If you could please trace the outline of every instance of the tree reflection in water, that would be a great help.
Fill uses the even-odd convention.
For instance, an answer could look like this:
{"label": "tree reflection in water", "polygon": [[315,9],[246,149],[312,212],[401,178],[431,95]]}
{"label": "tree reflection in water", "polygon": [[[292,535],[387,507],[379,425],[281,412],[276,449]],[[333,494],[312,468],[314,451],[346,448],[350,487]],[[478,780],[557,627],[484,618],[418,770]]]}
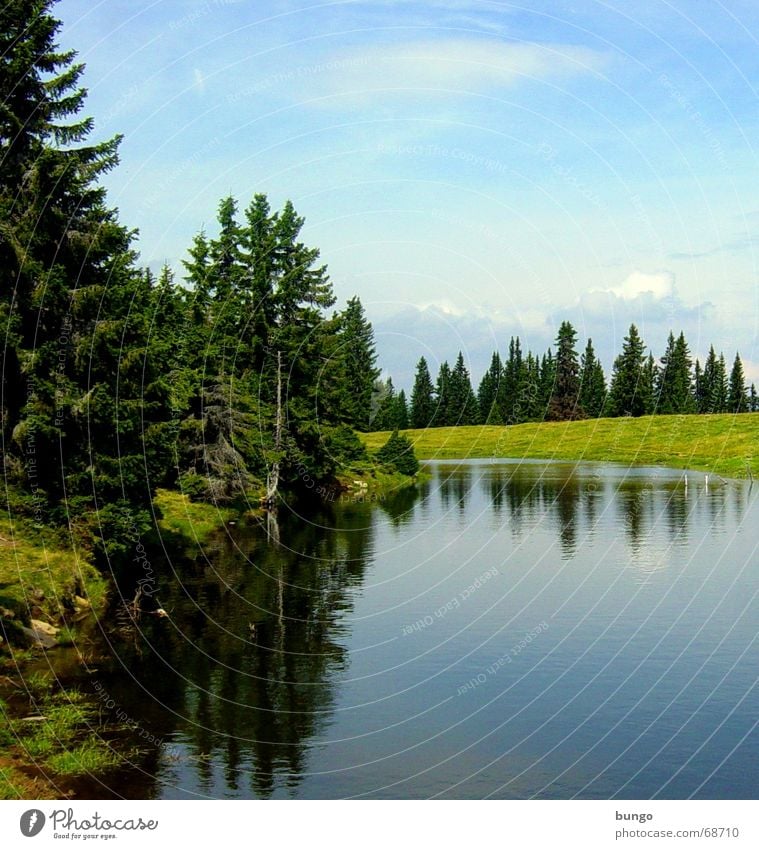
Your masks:
{"label": "tree reflection in water", "polygon": [[[504,527],[518,539],[504,547],[536,535],[548,549],[557,543],[564,561],[573,559],[597,535],[612,536],[631,562],[646,570],[660,569],[658,552],[669,542],[686,544],[691,522],[708,521],[717,532],[728,509],[738,522],[750,499],[734,495],[728,485],[706,489],[692,480],[687,490],[681,478],[643,473],[597,474],[589,464],[476,463],[435,465],[432,481],[374,502],[348,499],[296,507],[284,505],[259,526],[240,527],[211,541],[201,559],[155,562],[161,603],[171,613],[169,622],[145,621],[136,646],[121,646],[100,674],[115,702],[139,725],[165,744],[146,754],[139,779],[139,796],[182,794],[182,789],[210,796],[267,796],[294,793],[309,771],[319,770],[319,759],[309,757],[313,746],[329,736],[340,687],[348,680],[352,626],[350,616],[363,589],[368,566],[375,563],[375,536],[380,525],[397,532],[448,520],[464,535],[485,517],[487,532],[483,545]],[[647,537],[657,527],[657,546]]]}

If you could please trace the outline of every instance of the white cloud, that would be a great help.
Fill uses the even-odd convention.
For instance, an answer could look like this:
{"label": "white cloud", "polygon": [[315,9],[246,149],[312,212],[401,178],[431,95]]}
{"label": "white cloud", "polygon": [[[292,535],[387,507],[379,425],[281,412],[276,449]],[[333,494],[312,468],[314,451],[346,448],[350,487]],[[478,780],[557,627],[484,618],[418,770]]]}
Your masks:
{"label": "white cloud", "polygon": [[[549,346],[555,348],[555,336],[561,321],[570,320],[578,332],[578,350],[583,350],[589,336],[608,374],[633,321],[656,358],[662,356],[669,331],[684,332],[693,356],[703,360],[710,344],[714,344],[717,351],[724,350],[730,365],[735,352],[730,341],[729,331],[721,320],[715,305],[707,301],[688,307],[673,291],[673,286],[652,290],[650,280],[635,296],[624,297],[610,290],[586,292],[575,303],[544,310],[539,308],[500,310],[490,305],[462,308],[440,300],[422,306],[410,303],[380,306],[364,301],[374,327],[380,363],[398,387],[411,388],[415,364],[421,355],[426,357],[434,378],[441,360],[453,361],[461,349],[476,385],[489,364],[492,352],[497,349],[505,357],[511,335],[519,336],[524,349],[542,355]],[[747,380],[759,383],[759,364],[751,358],[752,350],[740,349]],[[632,284],[626,291],[629,296],[634,290]],[[658,276],[638,274],[643,279]]]}
{"label": "white cloud", "polygon": [[464,315],[464,311],[450,300],[444,299],[432,301],[426,303],[422,303],[413,305],[419,310],[424,311],[430,309],[441,313],[447,316],[460,316]]}
{"label": "white cloud", "polygon": [[470,92],[510,86],[520,81],[561,77],[601,71],[607,59],[599,52],[579,46],[535,43],[511,43],[485,38],[457,38],[376,45],[353,48],[335,55],[324,64],[316,65],[310,81],[320,87],[326,84],[330,93],[364,96],[386,90],[414,92],[436,90],[447,92],[453,90]]}
{"label": "white cloud", "polygon": [[744,369],[744,373],[746,380],[749,384],[752,383],[759,384],[759,361],[749,359],[742,355],[741,359]]}
{"label": "white cloud", "polygon": [[649,294],[656,300],[667,298],[675,296],[674,275],[670,272],[648,273],[634,271],[618,286],[605,290],[624,300],[631,301],[642,295]]}
{"label": "white cloud", "polygon": [[553,341],[557,330],[539,310],[506,312],[481,308],[461,309],[455,306],[450,310],[443,310],[440,299],[436,303],[421,307],[414,304],[399,305],[395,310],[380,311],[370,302],[364,302],[374,329],[380,365],[391,375],[397,388],[404,387],[409,391],[413,383],[415,367],[420,355],[426,358],[434,381],[441,362],[446,359],[451,365],[461,350],[475,386],[488,367],[494,350],[506,354],[511,335],[519,335],[525,351],[529,348],[542,354]]}

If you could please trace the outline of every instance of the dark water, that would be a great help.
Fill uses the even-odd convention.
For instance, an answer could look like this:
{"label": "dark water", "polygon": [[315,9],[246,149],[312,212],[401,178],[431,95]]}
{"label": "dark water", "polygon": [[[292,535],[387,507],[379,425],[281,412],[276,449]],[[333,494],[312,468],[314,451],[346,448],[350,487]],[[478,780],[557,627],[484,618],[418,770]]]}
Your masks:
{"label": "dark water", "polygon": [[759,644],[756,487],[690,474],[687,489],[681,472],[585,465],[474,462],[431,465],[432,482],[374,505],[342,501],[303,511],[280,509],[277,547],[261,528],[229,529],[190,564],[177,554],[158,562],[160,603],[172,613],[169,621],[146,616],[140,630],[101,671],[102,690],[148,742],[146,759],[112,786],[120,795],[140,797],[643,798],[759,798]]}

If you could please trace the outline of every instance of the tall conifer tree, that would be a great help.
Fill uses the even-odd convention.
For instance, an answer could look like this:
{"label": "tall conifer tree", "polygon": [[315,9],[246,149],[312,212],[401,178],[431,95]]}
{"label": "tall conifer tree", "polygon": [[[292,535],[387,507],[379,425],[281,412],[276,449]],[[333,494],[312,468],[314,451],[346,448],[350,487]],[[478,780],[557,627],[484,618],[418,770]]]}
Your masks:
{"label": "tall conifer tree", "polygon": [[478,408],[481,424],[499,424],[501,420],[497,406],[498,389],[502,376],[502,364],[498,352],[493,352],[489,369],[483,376],[478,389]]}
{"label": "tall conifer tree", "polygon": [[422,356],[417,365],[415,379],[411,399],[410,423],[412,428],[426,428],[431,426],[433,417],[435,413],[435,405],[433,397],[433,386],[426,360]]}
{"label": "tall conifer tree", "polygon": [[448,403],[448,424],[455,425],[469,425],[476,424],[478,419],[477,402],[472,387],[469,372],[464,362],[463,353],[459,352],[454,367],[449,376],[448,389],[449,398]]}
{"label": "tall conifer tree", "polygon": [[435,389],[435,409],[433,421],[433,426],[438,427],[442,427],[456,424],[455,419],[452,414],[451,395],[451,370],[447,361],[443,361],[439,368]]}
{"label": "tall conifer tree", "polygon": [[405,392],[402,388],[396,397],[395,408],[395,413],[394,428],[400,430],[404,430],[409,428],[409,410]]}
{"label": "tall conifer tree", "polygon": [[727,403],[727,411],[733,413],[742,413],[748,411],[748,395],[745,383],[745,379],[743,367],[741,359],[737,352],[730,375]]}
{"label": "tall conifer tree", "polygon": [[511,424],[523,420],[519,408],[519,386],[522,369],[522,351],[519,337],[511,337],[509,347],[508,357],[503,366],[502,377],[498,385],[497,398],[497,404],[501,419],[505,422]]}
{"label": "tall conifer tree", "polygon": [[605,378],[602,365],[596,357],[591,338],[589,339],[581,359],[581,373],[580,404],[586,415],[593,418],[599,417],[603,411],[606,393]]}
{"label": "tall conifer tree", "polygon": [[548,418],[552,420],[571,420],[585,417],[579,402],[580,388],[580,368],[577,352],[575,348],[577,333],[569,321],[563,321],[559,329],[556,341],[557,346],[556,359],[556,376],[552,395],[549,403]]}
{"label": "tall conifer tree", "polygon": [[340,351],[343,369],[345,397],[344,402],[347,412],[348,423],[359,430],[365,431],[369,429],[369,421],[371,414],[371,400],[374,388],[374,384],[380,373],[376,365],[377,357],[372,326],[366,318],[364,309],[358,297],[353,297],[347,302],[347,306],[340,315]]}
{"label": "tall conifer tree", "polygon": [[371,428],[375,431],[394,430],[396,427],[396,395],[392,379],[392,377],[388,377],[386,382],[378,381],[375,382],[375,396],[377,407],[376,412],[371,422]]}
{"label": "tall conifer tree", "polygon": [[657,372],[656,391],[656,412],[663,414],[674,414],[694,412],[696,406],[691,374],[692,364],[689,350],[683,332],[675,339],[674,334],[670,332],[665,353],[661,359],[661,366]]}
{"label": "tall conifer tree", "polygon": [[644,344],[635,325],[631,324],[623,343],[622,351],[615,360],[606,407],[606,414],[612,416],[640,416],[648,413],[647,392],[641,380],[644,361]]}
{"label": "tall conifer tree", "polygon": [[556,377],[556,362],[550,347],[541,359],[539,381],[538,406],[539,418],[542,419],[546,417],[550,400],[553,394]]}

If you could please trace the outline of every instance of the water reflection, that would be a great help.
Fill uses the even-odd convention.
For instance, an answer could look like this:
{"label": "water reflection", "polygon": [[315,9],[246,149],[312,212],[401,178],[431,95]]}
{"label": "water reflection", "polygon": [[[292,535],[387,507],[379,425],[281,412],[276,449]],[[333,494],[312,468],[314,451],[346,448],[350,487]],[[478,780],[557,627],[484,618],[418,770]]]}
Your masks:
{"label": "water reflection", "polygon": [[[372,550],[373,526],[371,505],[354,503],[339,510],[310,511],[307,519],[302,513],[280,511],[277,521],[215,540],[210,559],[176,565],[183,580],[161,582],[161,602],[171,615],[171,627],[158,627],[150,621],[140,628],[139,645],[121,647],[109,687],[117,704],[127,704],[157,739],[174,740],[157,776],[167,782],[195,786],[206,795],[241,792],[266,797],[279,785],[296,786],[305,770],[309,741],[322,729],[332,710],[334,689],[347,666],[345,617],[351,610]],[[388,511],[395,521],[409,511],[415,500],[407,495]],[[117,670],[121,662],[127,665],[133,677],[126,687]],[[217,763],[223,763],[223,776],[217,774]]]}
{"label": "water reflection", "polygon": [[[363,739],[365,727],[402,727],[409,713],[388,714],[371,682],[364,691],[353,679],[353,664],[367,663],[357,681],[372,677],[378,668],[405,669],[416,660],[411,641],[398,637],[413,621],[415,638],[450,647],[452,654],[428,668],[426,645],[419,649],[424,680],[470,656],[459,647],[465,613],[477,627],[501,594],[506,600],[484,636],[498,635],[518,610],[528,611],[525,621],[492,652],[510,653],[536,621],[550,620],[551,610],[529,609],[561,570],[548,557],[545,576],[531,574],[555,545],[569,571],[557,585],[553,610],[563,610],[569,598],[578,614],[566,613],[568,622],[594,623],[583,605],[598,584],[598,617],[607,622],[626,609],[627,595],[603,614],[601,604],[616,598],[613,581],[607,598],[602,582],[632,566],[639,579],[666,570],[671,545],[686,546],[707,521],[709,532],[739,525],[751,503],[745,486],[685,483],[681,474],[646,470],[610,473],[589,464],[485,463],[435,464],[430,482],[375,501],[352,500],[280,510],[277,519],[219,536],[200,559],[162,564],[160,598],[172,616],[169,622],[147,621],[135,646],[122,646],[103,675],[114,701],[165,744],[146,756],[134,796],[259,796],[298,795],[304,782],[328,795],[350,795],[351,785],[318,784],[326,738]],[[370,630],[354,612],[372,587],[380,610],[398,612],[387,632]],[[357,726],[341,701],[349,687],[357,687],[356,703],[380,705]],[[427,562],[431,545],[452,527],[458,548],[442,549],[432,566],[434,574],[409,568]],[[457,685],[482,669],[476,663],[431,700],[446,704]],[[536,582],[522,589],[509,570],[509,552],[519,549],[519,572]],[[487,590],[462,591],[495,565],[499,566]],[[354,758],[382,759],[386,753],[363,740]],[[582,562],[583,591],[576,594],[570,568]],[[424,599],[425,582],[441,589],[438,598]],[[381,646],[371,663],[361,654],[367,645]],[[420,607],[403,609],[404,601],[418,597]],[[526,594],[511,603],[510,589]],[[550,660],[544,669],[566,668]],[[630,621],[630,633],[637,634],[638,621]],[[449,626],[452,636],[446,641],[441,632]],[[396,587],[407,572],[409,584]],[[552,635],[561,629],[552,619]]]}
{"label": "water reflection", "polygon": [[472,484],[472,468],[466,465],[448,466],[440,466],[437,482],[442,507],[446,510],[453,506],[457,506],[460,514],[465,513]]}
{"label": "water reflection", "polygon": [[638,556],[645,538],[647,528],[651,527],[655,513],[655,507],[652,486],[646,482],[633,480],[623,482],[617,487],[614,500],[619,522],[623,528],[629,542],[631,553]]}
{"label": "water reflection", "polygon": [[[598,508],[608,509],[611,501],[630,544],[631,553],[638,552],[661,515],[664,519],[671,542],[687,542],[690,522],[707,518],[716,531],[728,521],[740,523],[748,503],[748,486],[735,481],[706,484],[704,476],[686,486],[684,474],[675,472],[664,474],[659,470],[634,470],[613,481],[598,472],[592,464],[543,464],[524,463],[512,465],[493,464],[479,468],[481,490],[490,502],[494,516],[500,519],[504,506],[508,506],[510,527],[519,536],[551,514],[555,517],[563,557],[572,557],[580,539],[593,539],[598,520]],[[464,465],[443,466],[438,470],[442,504],[447,505],[454,491],[463,507],[471,491],[471,467]],[[732,512],[727,515],[728,497]]]}
{"label": "water reflection", "polygon": [[581,492],[582,488],[579,479],[575,476],[570,474],[556,492],[553,499],[556,509],[562,553],[565,558],[571,557],[575,551],[577,542],[578,526],[578,509],[580,505]]}
{"label": "water reflection", "polygon": [[382,496],[376,502],[384,514],[388,517],[395,528],[399,528],[411,522],[414,516],[414,506],[429,497],[430,487],[428,481],[420,487],[410,487],[399,491],[389,496]]}

